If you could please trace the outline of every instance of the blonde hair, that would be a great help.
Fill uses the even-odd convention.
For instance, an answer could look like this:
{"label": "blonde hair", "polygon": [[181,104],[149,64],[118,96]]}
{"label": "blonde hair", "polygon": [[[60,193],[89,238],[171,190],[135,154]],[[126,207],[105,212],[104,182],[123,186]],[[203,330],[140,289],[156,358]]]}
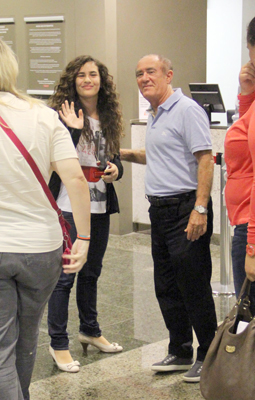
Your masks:
{"label": "blonde hair", "polygon": [[[27,95],[17,88],[17,78],[19,73],[19,69],[17,59],[15,54],[11,48],[2,40],[0,38],[0,91],[8,92],[14,95],[18,98],[27,101],[31,106],[34,104],[44,104],[39,100],[35,99]],[[0,100],[1,104],[6,104]]]}

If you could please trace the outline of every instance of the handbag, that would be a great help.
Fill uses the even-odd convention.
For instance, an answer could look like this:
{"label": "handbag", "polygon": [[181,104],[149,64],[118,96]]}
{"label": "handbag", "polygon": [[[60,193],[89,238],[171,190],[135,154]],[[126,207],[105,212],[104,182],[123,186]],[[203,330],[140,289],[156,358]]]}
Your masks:
{"label": "handbag", "polygon": [[[70,225],[64,218],[61,211],[58,206],[38,167],[34,160],[20,140],[12,130],[6,123],[0,115],[0,123],[2,128],[18,149],[24,157],[27,162],[31,168],[42,187],[46,195],[54,210],[57,212],[63,235],[63,250],[64,254],[71,254],[72,243],[69,232],[70,228]],[[63,264],[69,263],[69,260],[63,259]]]}
{"label": "handbag", "polygon": [[[206,400],[255,400],[255,318],[253,318],[249,308],[250,304],[249,294],[251,282],[246,277],[239,296],[235,305],[223,322],[219,327],[206,355],[201,373],[200,385],[201,393]],[[244,330],[239,333],[235,333],[237,326],[240,321],[245,321],[248,323]]]}

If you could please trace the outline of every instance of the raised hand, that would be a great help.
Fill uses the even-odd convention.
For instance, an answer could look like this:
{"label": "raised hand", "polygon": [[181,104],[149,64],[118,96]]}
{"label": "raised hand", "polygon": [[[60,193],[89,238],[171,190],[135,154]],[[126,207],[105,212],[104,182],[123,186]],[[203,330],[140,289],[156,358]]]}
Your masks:
{"label": "raised hand", "polygon": [[246,95],[250,94],[255,91],[255,68],[251,61],[248,62],[248,63],[243,66],[242,67],[239,76],[239,80],[241,88],[241,93],[242,95]]}
{"label": "raised hand", "polygon": [[78,118],[77,116],[74,109],[74,102],[71,102],[70,107],[68,101],[66,100],[62,105],[62,110],[63,111],[59,110],[59,114],[63,122],[69,127],[77,129],[82,129],[84,125],[84,120],[83,111],[80,109],[78,113]]}

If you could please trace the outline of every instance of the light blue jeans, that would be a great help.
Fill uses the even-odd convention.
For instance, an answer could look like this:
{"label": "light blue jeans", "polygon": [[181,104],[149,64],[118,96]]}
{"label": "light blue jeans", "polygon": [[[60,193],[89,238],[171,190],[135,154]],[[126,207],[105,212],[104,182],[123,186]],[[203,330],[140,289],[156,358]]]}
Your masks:
{"label": "light blue jeans", "polygon": [[39,331],[39,325],[43,314],[44,308],[60,276],[62,264],[62,247],[54,251],[43,253],[0,253],[0,400],[29,400],[29,389],[36,353],[37,343]]}

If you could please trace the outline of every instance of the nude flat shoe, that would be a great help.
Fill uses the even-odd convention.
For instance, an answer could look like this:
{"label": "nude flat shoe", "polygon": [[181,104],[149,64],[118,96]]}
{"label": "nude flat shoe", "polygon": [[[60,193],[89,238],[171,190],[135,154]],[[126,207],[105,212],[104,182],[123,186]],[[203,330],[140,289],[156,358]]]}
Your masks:
{"label": "nude flat shoe", "polygon": [[100,350],[101,351],[106,353],[110,353],[121,352],[123,349],[123,347],[119,345],[117,344],[119,343],[113,343],[109,345],[106,345],[99,343],[95,339],[95,338],[87,336],[81,333],[79,333],[78,338],[82,346],[84,351],[86,352],[89,344],[94,346]]}
{"label": "nude flat shoe", "polygon": [[74,361],[70,363],[66,364],[62,364],[57,362],[55,355],[54,349],[50,346],[49,347],[49,351],[53,359],[53,360],[56,364],[59,369],[63,371],[72,373],[79,372],[80,368],[80,364],[78,361]]}

